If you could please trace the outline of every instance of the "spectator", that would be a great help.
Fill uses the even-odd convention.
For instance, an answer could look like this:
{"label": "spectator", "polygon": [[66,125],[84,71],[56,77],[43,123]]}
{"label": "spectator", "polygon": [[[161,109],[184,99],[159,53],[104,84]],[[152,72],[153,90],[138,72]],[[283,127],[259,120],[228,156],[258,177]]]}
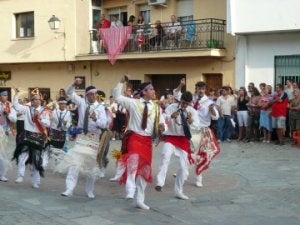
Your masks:
{"label": "spectator", "polygon": [[261,98],[258,105],[260,106],[260,127],[263,131],[263,143],[270,143],[271,139],[272,127],[271,113],[270,108],[271,110],[272,94],[272,87],[270,90],[270,86],[265,86],[267,87],[263,89],[262,92]]}
{"label": "spectator", "polygon": [[[290,101],[289,105],[290,127],[290,128],[292,135],[294,131],[300,130],[300,91],[299,89],[295,89],[294,92],[294,98]],[[295,144],[297,143],[293,143],[291,144]]]}
{"label": "spectator", "polygon": [[163,27],[162,27],[160,19],[159,21],[158,19],[155,23],[154,38],[153,36],[150,40],[150,44],[153,46],[157,46],[159,49],[160,47],[164,37],[165,36]]}
{"label": "spectator", "polygon": [[255,86],[252,90],[251,99],[250,97],[248,108],[249,106],[249,128],[248,135],[249,133],[249,138],[254,140],[255,141],[259,141],[260,135],[259,129],[260,111],[259,100],[260,102],[261,97],[260,93],[256,87]]}
{"label": "spectator", "polygon": [[112,19],[110,27],[114,28],[121,27],[123,26],[122,22],[119,20],[117,16],[112,16]]}
{"label": "spectator", "polygon": [[217,99],[216,105],[219,107],[221,114],[220,113],[220,118],[218,120],[218,135],[217,133],[218,138],[218,142],[220,142],[225,141],[230,142],[229,136],[230,137],[231,135],[232,121],[231,123],[233,109],[235,106],[235,102],[234,97],[229,94],[229,90],[230,90],[228,86],[226,86],[222,88],[221,96]]}
{"label": "spectator", "polygon": [[171,21],[168,26],[167,31],[167,37],[169,41],[174,41],[176,46],[178,47],[179,41],[181,30],[180,22],[175,21],[177,20],[177,19],[175,15],[172,15],[171,17]]}
{"label": "spectator", "polygon": [[248,108],[247,106],[249,101],[249,97],[247,96],[247,92],[245,88],[244,87],[240,87],[240,89],[238,93],[237,104],[237,116],[239,127],[238,141],[240,141],[246,138],[246,141],[249,141],[249,134],[248,136],[246,132],[248,129]]}
{"label": "spectator", "polygon": [[99,39],[99,51],[101,52],[104,47],[104,43],[102,39],[101,38],[101,34],[100,30],[103,29],[110,28],[110,21],[106,19],[104,14],[101,14],[101,18],[99,22],[98,22],[96,26],[98,39]]}
{"label": "spectator", "polygon": [[281,84],[277,84],[276,87],[276,93],[273,99],[272,110],[272,128],[275,129],[277,134],[278,139],[279,140],[275,143],[279,145],[284,145],[284,134],[286,127],[286,119],[288,102],[288,98],[287,94],[283,91],[283,88]]}

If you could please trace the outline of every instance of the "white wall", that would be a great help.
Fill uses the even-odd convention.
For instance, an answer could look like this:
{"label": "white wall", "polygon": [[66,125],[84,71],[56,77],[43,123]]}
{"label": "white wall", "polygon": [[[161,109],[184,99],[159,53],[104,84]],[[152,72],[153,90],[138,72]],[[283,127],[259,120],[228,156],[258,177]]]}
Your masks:
{"label": "white wall", "polygon": [[293,30],[300,30],[300,15],[299,11],[300,7],[300,0],[227,0],[227,9],[228,29],[227,29],[229,33],[241,33],[264,32],[278,31]]}
{"label": "white wall", "polygon": [[[275,34],[253,35],[243,36],[242,39],[244,41],[237,41],[237,45],[238,53],[236,56],[236,65],[243,65],[241,66],[236,66],[236,87],[244,86],[250,82],[254,82],[257,87],[261,82],[263,82],[270,84],[274,87],[275,72],[274,67],[274,57],[280,55],[287,55],[300,54],[300,46],[299,42],[300,38],[300,33],[290,33],[286,34]],[[243,76],[245,73],[245,79],[237,78],[239,76]]]}

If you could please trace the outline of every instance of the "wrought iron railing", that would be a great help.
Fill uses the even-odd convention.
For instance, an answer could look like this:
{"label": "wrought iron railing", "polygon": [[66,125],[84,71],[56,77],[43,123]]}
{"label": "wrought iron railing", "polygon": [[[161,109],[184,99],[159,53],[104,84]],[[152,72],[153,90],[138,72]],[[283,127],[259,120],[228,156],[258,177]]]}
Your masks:
{"label": "wrought iron railing", "polygon": [[[125,48],[123,52],[153,52],[165,50],[177,50],[200,49],[209,49],[213,48],[220,49],[225,49],[224,40],[226,21],[219,19],[210,18],[206,19],[183,22],[172,25],[169,23],[162,23],[160,28],[155,24],[150,25],[135,26],[132,28],[132,32]],[[99,45],[99,31],[94,29],[90,31],[90,54],[100,54],[104,53],[103,47]]]}

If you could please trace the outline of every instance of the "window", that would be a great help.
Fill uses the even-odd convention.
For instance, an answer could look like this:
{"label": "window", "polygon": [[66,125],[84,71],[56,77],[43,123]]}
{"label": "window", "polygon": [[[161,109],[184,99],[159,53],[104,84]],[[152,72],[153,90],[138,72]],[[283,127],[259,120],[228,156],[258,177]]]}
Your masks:
{"label": "window", "polygon": [[102,0],[92,0],[92,16],[91,20],[92,28],[95,29],[97,24],[100,19],[101,15],[101,12]]}
{"label": "window", "polygon": [[191,0],[178,0],[177,3],[177,17],[180,22],[184,22],[188,21],[193,20],[193,1]]}
{"label": "window", "polygon": [[296,81],[294,82],[300,83],[300,55],[287,55],[285,56],[275,56],[275,84],[280,83],[285,86],[287,80]]}
{"label": "window", "polygon": [[127,19],[128,21],[127,14],[127,8],[125,7],[121,7],[119,8],[112,8],[108,10],[108,18],[111,22],[112,21],[112,17],[114,16],[120,20],[125,27],[127,24]]}
{"label": "window", "polygon": [[16,28],[16,37],[19,38],[34,37],[34,12],[28,12],[24,13],[21,13],[15,14]]}
{"label": "window", "polygon": [[142,5],[141,7],[140,5],[140,10],[139,10],[141,15],[143,16],[144,20],[144,24],[149,24],[151,22],[150,13],[151,6],[147,5]]}

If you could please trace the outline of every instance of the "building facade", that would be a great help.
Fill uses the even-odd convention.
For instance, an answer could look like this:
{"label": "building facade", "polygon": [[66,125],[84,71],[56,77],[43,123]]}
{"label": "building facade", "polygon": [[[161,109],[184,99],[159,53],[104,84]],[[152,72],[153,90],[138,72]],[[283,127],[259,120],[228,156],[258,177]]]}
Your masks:
{"label": "building facade", "polygon": [[[158,97],[163,94],[165,89],[171,89],[177,86],[180,78],[186,78],[187,89],[193,90],[195,82],[200,80],[208,82],[209,87],[217,88],[226,84],[234,85],[234,61],[235,45],[234,38],[226,33],[226,0],[134,0],[67,0],[63,1],[57,0],[48,1],[40,0],[29,0],[25,2],[21,0],[0,1],[0,30],[1,34],[0,41],[0,85],[8,88],[15,87],[19,88],[24,97],[28,96],[31,89],[37,87],[41,88],[47,97],[54,99],[60,88],[64,88],[77,77],[84,78],[84,85],[77,91],[81,92],[88,85],[95,85],[110,95],[112,88],[124,73],[130,74],[131,84],[134,89],[140,83],[146,81],[152,81],[157,91]],[[130,39],[114,65],[109,62],[107,55],[99,44],[99,37],[97,37],[97,24],[102,14],[110,21],[114,15],[126,26],[131,15],[135,15],[136,19]],[[167,35],[171,15],[176,15],[176,22],[180,23],[181,28],[175,40],[169,39]],[[155,23],[159,20],[162,24],[164,34],[159,45],[151,39],[155,28]],[[51,30],[48,23],[53,15],[60,20],[59,29]],[[137,21],[138,15],[142,15],[144,19],[142,33],[137,28]],[[137,40],[139,34],[144,35],[140,45]]]}
{"label": "building facade", "polygon": [[300,2],[296,0],[279,1],[281,0],[263,1],[255,0],[249,1],[227,0],[228,16],[228,31],[236,36],[236,76],[235,78],[237,87],[244,86],[250,82],[254,82],[257,87],[259,83],[264,82],[273,86],[278,83],[284,84],[287,79],[300,82],[300,47],[299,43],[300,37],[300,17],[298,10],[300,6]]}

